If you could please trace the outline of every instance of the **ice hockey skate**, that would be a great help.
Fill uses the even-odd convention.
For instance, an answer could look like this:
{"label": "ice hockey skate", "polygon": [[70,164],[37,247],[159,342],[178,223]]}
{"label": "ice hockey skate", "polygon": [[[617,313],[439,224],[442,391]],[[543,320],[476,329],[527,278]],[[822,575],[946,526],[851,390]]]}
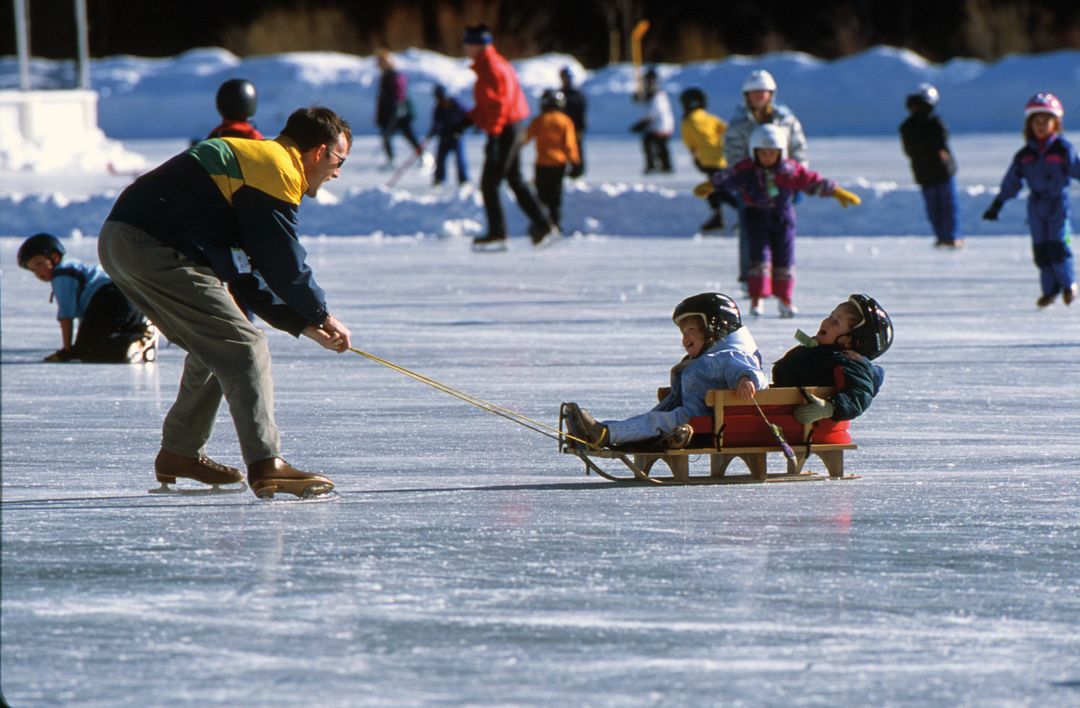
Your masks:
{"label": "ice hockey skate", "polygon": [[153,324],[147,323],[146,330],[140,338],[130,344],[126,353],[127,361],[131,363],[150,363],[156,360],[158,343],[160,338],[158,331]]}
{"label": "ice hockey skate", "polygon": [[288,493],[300,498],[307,499],[325,495],[333,491],[334,485],[329,479],[317,474],[302,471],[296,469],[280,458],[274,457],[251,464],[248,468],[248,483],[258,498],[272,498],[278,492]]}
{"label": "ice hockey skate", "polygon": [[704,233],[722,231],[725,227],[725,223],[723,215],[721,211],[717,210],[711,218],[701,224],[700,231]]}
{"label": "ice hockey skate", "polygon": [[508,238],[504,235],[494,235],[490,234],[483,237],[479,237],[473,240],[471,249],[475,252],[485,252],[489,253],[496,252],[503,252],[508,250]]}
{"label": "ice hockey skate", "polygon": [[[148,491],[152,494],[230,494],[244,492],[247,488],[243,481],[243,474],[239,469],[221,464],[207,457],[189,457],[161,449],[154,462],[156,479],[161,483],[160,487]],[[176,486],[178,478],[190,479],[205,486],[198,487]]]}
{"label": "ice hockey skate", "polygon": [[788,319],[793,318],[798,314],[799,310],[793,303],[786,303],[781,300],[778,304],[779,315],[781,319]]}
{"label": "ice hockey skate", "polygon": [[544,248],[553,244],[561,235],[560,229],[549,223],[544,225],[536,225],[530,226],[529,235],[535,248]]}

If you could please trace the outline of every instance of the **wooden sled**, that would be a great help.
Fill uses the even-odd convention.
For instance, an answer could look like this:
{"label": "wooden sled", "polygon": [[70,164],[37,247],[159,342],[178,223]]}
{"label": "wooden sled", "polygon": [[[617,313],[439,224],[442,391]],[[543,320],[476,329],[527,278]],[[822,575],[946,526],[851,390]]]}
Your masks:
{"label": "wooden sled", "polygon": [[[856,476],[845,474],[843,451],[857,449],[850,435],[848,421],[821,420],[811,424],[800,424],[793,416],[794,407],[807,402],[803,389],[825,399],[836,391],[828,387],[804,388],[772,388],[758,392],[755,398],[769,422],[780,427],[785,440],[795,453],[795,460],[784,459],[785,471],[770,473],[768,469],[768,454],[783,453],[772,432],[754,405],[745,403],[731,390],[712,390],[707,393],[706,402],[713,410],[713,415],[694,418],[690,422],[695,432],[688,446],[680,449],[665,448],[657,440],[626,446],[593,448],[561,438],[560,452],[578,457],[584,464],[586,474],[593,473],[612,481],[659,485],[767,483],[851,479]],[[612,474],[597,464],[596,459],[612,459],[622,463],[631,474]],[[709,456],[708,475],[692,475],[690,469],[691,457]],[[809,471],[805,466],[809,458],[816,455],[824,466],[826,474]],[[742,460],[749,474],[727,475],[730,465],[736,459]],[[671,477],[660,477],[650,474],[657,461],[662,461],[671,472]],[[565,431],[566,411],[565,404],[560,412],[560,431]],[[665,388],[658,392],[661,398],[667,393]]]}

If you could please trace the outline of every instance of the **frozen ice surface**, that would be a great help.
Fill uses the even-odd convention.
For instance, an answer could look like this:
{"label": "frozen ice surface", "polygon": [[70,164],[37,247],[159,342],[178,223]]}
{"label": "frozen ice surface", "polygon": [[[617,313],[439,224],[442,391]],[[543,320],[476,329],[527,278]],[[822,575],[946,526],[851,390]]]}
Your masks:
{"label": "frozen ice surface", "polygon": [[[183,352],[168,346],[153,366],[39,364],[59,338],[45,286],[12,266],[17,239],[1,239],[3,460],[2,690],[11,705],[145,706],[150,705],[1080,705],[1080,311],[1060,305],[1036,311],[1037,284],[1027,237],[974,238],[963,253],[935,252],[928,238],[814,238],[799,241],[798,319],[779,320],[773,304],[750,327],[770,362],[850,291],[870,291],[892,311],[897,331],[883,392],[854,428],[860,448],[847,456],[857,480],[779,485],[631,488],[584,476],[577,460],[556,453],[556,443],[352,354],[336,355],[272,332],[278,418],[288,460],[334,478],[339,496],[326,501],[259,501],[252,495],[166,498],[148,495],[162,416],[175,395]],[[538,253],[517,237],[506,255],[472,255],[464,239],[312,239],[306,244],[333,311],[353,329],[357,347],[539,420],[554,424],[560,400],[575,400],[606,417],[647,409],[681,351],[669,312],[683,296],[712,289],[734,293],[735,241],[726,239],[571,239]],[[224,408],[209,452],[225,463],[239,463],[233,430]],[[75,256],[96,261],[94,238],[69,242]]]}

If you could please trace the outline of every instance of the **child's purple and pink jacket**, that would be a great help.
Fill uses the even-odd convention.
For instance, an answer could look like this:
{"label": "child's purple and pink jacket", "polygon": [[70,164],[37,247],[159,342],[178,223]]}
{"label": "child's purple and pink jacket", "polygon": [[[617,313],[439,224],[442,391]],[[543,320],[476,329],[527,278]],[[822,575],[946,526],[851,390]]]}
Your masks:
{"label": "child's purple and pink jacket", "polygon": [[790,159],[781,159],[774,168],[762,168],[751,158],[746,158],[730,168],[715,172],[710,179],[714,187],[739,195],[747,208],[782,211],[790,208],[795,194],[799,192],[825,197],[831,196],[837,185],[835,181],[830,180]]}

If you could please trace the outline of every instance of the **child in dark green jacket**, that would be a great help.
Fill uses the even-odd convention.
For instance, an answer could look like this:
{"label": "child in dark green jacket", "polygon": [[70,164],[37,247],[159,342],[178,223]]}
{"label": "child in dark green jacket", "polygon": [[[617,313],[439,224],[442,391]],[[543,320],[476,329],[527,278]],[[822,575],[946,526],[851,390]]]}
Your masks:
{"label": "child in dark green jacket", "polygon": [[793,414],[799,422],[808,423],[825,418],[841,421],[853,419],[864,412],[878,392],[884,380],[884,370],[870,361],[884,353],[892,344],[893,328],[888,313],[872,298],[863,294],[852,294],[848,300],[840,304],[823,320],[817,333],[812,338],[799,331],[795,337],[802,343],[787,352],[773,367],[773,387],[827,386],[836,388],[836,393],[827,400],[808,394],[808,403],[796,407]]}

